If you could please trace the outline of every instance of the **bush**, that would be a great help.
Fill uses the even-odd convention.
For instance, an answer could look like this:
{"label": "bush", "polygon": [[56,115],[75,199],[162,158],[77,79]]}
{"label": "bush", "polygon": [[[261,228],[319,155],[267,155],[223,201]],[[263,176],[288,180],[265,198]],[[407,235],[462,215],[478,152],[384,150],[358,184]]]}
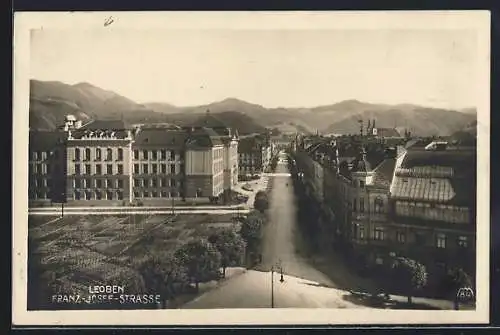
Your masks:
{"label": "bush", "polygon": [[246,242],[248,250],[249,252],[255,251],[260,243],[262,231],[262,228],[265,222],[265,217],[258,211],[253,211],[249,213],[249,214],[242,223],[240,233],[242,237]]}
{"label": "bush", "polygon": [[208,241],[215,246],[221,255],[221,264],[223,271],[222,275],[225,277],[225,271],[227,267],[239,265],[242,259],[244,253],[245,247],[245,243],[242,237],[238,234],[232,229],[223,229],[217,232],[216,232],[209,236]]}
{"label": "bush", "polygon": [[269,201],[267,192],[262,191],[258,191],[255,197],[254,204],[254,208],[261,212],[262,213],[266,211],[269,207]]}

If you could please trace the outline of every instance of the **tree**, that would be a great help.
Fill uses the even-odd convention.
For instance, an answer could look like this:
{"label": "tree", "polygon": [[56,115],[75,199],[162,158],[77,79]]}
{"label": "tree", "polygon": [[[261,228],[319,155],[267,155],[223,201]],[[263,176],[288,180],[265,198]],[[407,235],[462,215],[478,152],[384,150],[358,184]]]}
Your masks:
{"label": "tree", "polygon": [[198,291],[200,282],[211,280],[218,277],[220,266],[221,268],[221,256],[218,250],[210,243],[205,239],[195,239],[185,244],[179,249],[175,253],[174,255],[182,266],[183,266],[188,278],[190,282],[194,282],[196,285],[196,290]]}
{"label": "tree", "polygon": [[427,283],[427,278],[428,274],[424,265],[414,260],[402,257],[398,257],[393,265],[394,275],[394,279],[397,286],[405,292],[408,298],[408,303],[411,304],[413,292],[424,287]]}
{"label": "tree", "polygon": [[461,289],[470,288],[472,285],[472,281],[470,276],[461,268],[453,268],[448,271],[446,278],[446,285],[450,295],[452,296],[454,303],[454,309],[459,310],[459,298],[458,294]]}
{"label": "tree", "polygon": [[255,197],[254,204],[254,208],[258,210],[263,213],[264,212],[269,208],[269,201],[267,193],[263,191],[258,191]]}
{"label": "tree", "polygon": [[248,249],[253,250],[254,251],[260,241],[262,227],[264,223],[264,217],[259,211],[255,210],[251,212],[243,222],[241,228],[240,233],[244,240],[246,241]]}
{"label": "tree", "polygon": [[232,266],[238,265],[240,262],[245,249],[245,242],[242,237],[238,234],[232,229],[224,229],[210,235],[208,239],[209,242],[214,245],[221,255],[221,265],[223,269],[223,275],[225,278],[226,268]]}
{"label": "tree", "polygon": [[162,298],[169,300],[175,298],[176,293],[174,287],[174,283],[183,283],[187,282],[185,270],[179,260],[171,254],[166,254],[160,256],[156,255],[149,258],[139,266],[139,272],[142,276],[146,287],[146,293],[151,294],[160,294]]}

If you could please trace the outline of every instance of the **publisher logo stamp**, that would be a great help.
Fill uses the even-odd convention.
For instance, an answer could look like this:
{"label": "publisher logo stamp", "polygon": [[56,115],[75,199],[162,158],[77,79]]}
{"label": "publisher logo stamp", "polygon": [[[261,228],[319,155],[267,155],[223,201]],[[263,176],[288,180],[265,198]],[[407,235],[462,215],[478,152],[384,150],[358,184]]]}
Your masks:
{"label": "publisher logo stamp", "polygon": [[461,302],[470,302],[474,300],[474,292],[472,288],[468,287],[462,287],[464,288],[460,288],[457,292],[457,300]]}

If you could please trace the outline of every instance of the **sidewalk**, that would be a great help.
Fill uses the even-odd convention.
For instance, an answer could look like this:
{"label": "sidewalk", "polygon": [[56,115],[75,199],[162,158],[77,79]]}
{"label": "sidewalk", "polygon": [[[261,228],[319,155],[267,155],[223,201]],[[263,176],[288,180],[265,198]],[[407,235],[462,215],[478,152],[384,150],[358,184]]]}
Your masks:
{"label": "sidewalk", "polygon": [[[262,174],[260,179],[256,180],[238,182],[236,186],[233,189],[237,192],[241,193],[249,197],[245,205],[246,208],[253,208],[255,197],[258,191],[266,191],[269,181],[269,176],[265,174]],[[253,190],[251,191],[247,191],[241,188],[248,183]]]}

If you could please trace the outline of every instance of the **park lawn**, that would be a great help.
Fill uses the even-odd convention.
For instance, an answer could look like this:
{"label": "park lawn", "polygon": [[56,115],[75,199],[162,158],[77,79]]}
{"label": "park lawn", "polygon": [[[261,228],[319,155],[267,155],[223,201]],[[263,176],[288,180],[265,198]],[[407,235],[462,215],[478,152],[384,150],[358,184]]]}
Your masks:
{"label": "park lawn", "polygon": [[44,224],[55,218],[29,216],[29,236],[36,250],[29,250],[30,255],[37,255],[29,260],[40,263],[42,271],[49,271],[55,273],[58,282],[66,289],[98,284],[107,285],[112,283],[119,284],[120,278],[129,282],[131,277],[140,281],[140,276],[137,270],[143,262],[152,257],[162,257],[175,250],[185,242],[198,237],[207,237],[219,227],[236,227],[232,214],[219,215],[197,214],[180,215],[167,215],[77,215],[68,215],[55,222]]}

